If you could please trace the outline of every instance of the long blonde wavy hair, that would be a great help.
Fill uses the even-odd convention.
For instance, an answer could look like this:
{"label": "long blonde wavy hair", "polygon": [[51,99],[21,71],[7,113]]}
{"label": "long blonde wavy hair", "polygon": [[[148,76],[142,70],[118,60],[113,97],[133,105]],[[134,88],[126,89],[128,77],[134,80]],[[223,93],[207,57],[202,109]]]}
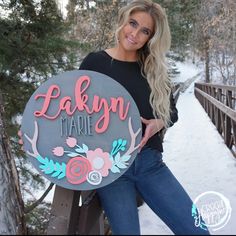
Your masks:
{"label": "long blonde wavy hair", "polygon": [[121,8],[119,12],[118,19],[118,26],[116,32],[116,40],[118,44],[119,32],[127,22],[129,17],[132,13],[140,11],[148,13],[152,18],[154,22],[154,33],[148,41],[138,52],[138,60],[141,65],[142,69],[142,73],[147,80],[151,89],[150,99],[149,100],[151,105],[153,109],[153,114],[155,118],[161,118],[164,122],[165,126],[167,127],[170,121],[170,101],[171,83],[168,74],[166,59],[166,52],[170,49],[171,39],[170,31],[167,18],[165,11],[159,4],[155,3],[150,0],[134,0],[129,4]]}

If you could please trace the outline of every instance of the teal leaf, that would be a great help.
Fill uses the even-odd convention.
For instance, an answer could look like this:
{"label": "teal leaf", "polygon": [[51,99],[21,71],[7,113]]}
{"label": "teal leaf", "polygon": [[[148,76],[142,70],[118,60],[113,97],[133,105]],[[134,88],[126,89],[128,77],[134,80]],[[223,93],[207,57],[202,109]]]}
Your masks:
{"label": "teal leaf", "polygon": [[40,170],[41,169],[44,169],[45,167],[45,165],[39,165]]}
{"label": "teal leaf", "polygon": [[113,141],[112,147],[115,148],[117,145],[117,141],[115,141],[117,140]]}
{"label": "teal leaf", "polygon": [[114,165],[113,165],[111,169],[111,172],[116,173],[120,173],[120,169]]}
{"label": "teal leaf", "polygon": [[53,160],[50,159],[49,162],[49,168],[53,170],[54,170],[54,164]]}
{"label": "teal leaf", "polygon": [[127,140],[123,140],[122,145],[124,148],[126,146],[127,142]]}
{"label": "teal leaf", "polygon": [[120,162],[116,164],[118,165],[117,166],[122,169],[128,168],[127,167],[124,163]]}
{"label": "teal leaf", "polygon": [[123,141],[121,138],[119,139],[118,140],[118,144],[121,145]]}
{"label": "teal leaf", "polygon": [[62,171],[66,172],[64,171],[66,171],[66,165],[63,161],[61,164]]}
{"label": "teal leaf", "polygon": [[80,154],[72,152],[66,155],[70,157],[75,157],[79,155]]}
{"label": "teal leaf", "polygon": [[60,171],[58,171],[54,172],[51,176],[52,177],[57,177],[60,173]]}
{"label": "teal leaf", "polygon": [[56,178],[60,179],[64,177],[65,177],[66,169],[66,165],[65,163],[61,163],[55,162],[51,159],[49,160],[46,156],[45,158],[41,157],[37,157],[37,160],[43,165],[39,165],[39,168],[46,174],[51,174],[51,177],[58,177]]}
{"label": "teal leaf", "polygon": [[45,175],[46,174],[50,174],[54,172],[54,166],[52,162],[51,164],[51,160],[50,160],[47,165],[45,169],[44,170]]}
{"label": "teal leaf", "polygon": [[117,153],[115,157],[115,161],[116,163],[120,162],[120,153]]}
{"label": "teal leaf", "polygon": [[79,147],[74,150],[79,153],[84,153],[84,152],[83,148],[79,146]]}
{"label": "teal leaf", "polygon": [[109,157],[112,162],[113,163],[114,163],[114,159],[112,155],[111,156],[111,153]]}
{"label": "teal leaf", "polygon": [[131,157],[131,155],[125,155],[121,157],[121,160],[125,162],[126,161],[128,161]]}
{"label": "teal leaf", "polygon": [[61,166],[57,161],[55,165],[56,166],[56,170],[61,170]]}
{"label": "teal leaf", "polygon": [[87,145],[83,144],[83,149],[86,154],[88,151],[89,150]]}
{"label": "teal leaf", "polygon": [[44,173],[47,174],[51,174],[53,171],[54,170],[49,168],[51,167],[46,168],[48,169],[44,169]]}
{"label": "teal leaf", "polygon": [[57,178],[60,179],[64,178],[65,176],[65,172],[61,172],[61,174],[59,174]]}
{"label": "teal leaf", "polygon": [[40,163],[45,164],[46,162],[46,161],[43,157],[39,156],[38,155],[37,159]]}

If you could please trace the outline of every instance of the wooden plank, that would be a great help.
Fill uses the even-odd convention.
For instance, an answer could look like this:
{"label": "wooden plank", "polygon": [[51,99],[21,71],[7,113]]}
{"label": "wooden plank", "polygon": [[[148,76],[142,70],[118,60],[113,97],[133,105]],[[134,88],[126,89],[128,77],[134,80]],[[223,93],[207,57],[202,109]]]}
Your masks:
{"label": "wooden plank", "polygon": [[80,192],[63,188],[59,186],[56,186],[55,189],[51,212],[48,229],[47,230],[47,235],[63,235],[74,234],[76,229],[76,225],[73,221],[74,219],[78,219],[79,213],[79,200]]}
{"label": "wooden plank", "polygon": [[231,121],[229,117],[226,117],[225,126],[225,134],[224,141],[225,139],[225,143],[230,149],[231,141]]}
{"label": "wooden plank", "polygon": [[232,120],[232,125],[233,133],[232,131],[233,142],[232,146],[234,146],[234,151],[233,148],[231,149],[233,154],[234,154],[235,158],[236,156],[236,122],[233,122]]}
{"label": "wooden plank", "polygon": [[86,200],[85,198],[82,206],[81,206],[78,224],[78,231],[77,231],[79,235],[104,235],[104,216],[103,211],[100,205],[100,202],[97,195],[95,191],[91,191],[93,192],[90,192],[90,197],[88,194]]}
{"label": "wooden plank", "polygon": [[200,83],[195,83],[195,84],[200,86],[198,87],[203,86],[218,88],[226,90],[229,90],[233,92],[236,92],[236,86],[223,85],[217,84],[210,84]]}
{"label": "wooden plank", "polygon": [[[52,207],[48,228],[47,231],[47,235],[104,235],[104,218],[103,211],[100,205],[100,203],[96,195],[94,195],[95,191],[78,191],[66,189],[56,185]],[[82,201],[82,206],[80,206],[80,196]]]}
{"label": "wooden plank", "polygon": [[234,121],[236,122],[236,111],[228,107],[220,102],[216,99],[212,97],[206,93],[197,88],[195,88],[195,90],[209,101],[212,103],[220,110],[228,116]]}

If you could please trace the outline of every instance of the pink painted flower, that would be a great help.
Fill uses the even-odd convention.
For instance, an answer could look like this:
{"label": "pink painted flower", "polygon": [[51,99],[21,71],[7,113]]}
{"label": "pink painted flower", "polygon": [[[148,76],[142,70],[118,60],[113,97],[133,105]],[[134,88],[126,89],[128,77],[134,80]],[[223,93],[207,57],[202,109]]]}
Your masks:
{"label": "pink painted flower", "polygon": [[109,153],[101,151],[103,150],[99,148],[98,148],[94,150],[95,151],[89,150],[87,153],[87,158],[90,162],[92,166],[93,170],[100,172],[103,177],[107,176],[109,174],[108,170],[112,167],[112,163],[110,159],[109,158]]}
{"label": "pink painted flower", "polygon": [[66,166],[66,177],[69,183],[70,182],[72,184],[80,184],[86,181],[88,173],[90,173],[92,169],[90,162],[85,158],[79,156],[69,160]]}
{"label": "pink painted flower", "polygon": [[64,152],[64,148],[59,146],[57,147],[55,147],[52,151],[55,156],[63,156]]}
{"label": "pink painted flower", "polygon": [[76,139],[72,137],[68,137],[66,140],[67,145],[72,148],[75,147],[76,143],[77,145],[77,140]]}

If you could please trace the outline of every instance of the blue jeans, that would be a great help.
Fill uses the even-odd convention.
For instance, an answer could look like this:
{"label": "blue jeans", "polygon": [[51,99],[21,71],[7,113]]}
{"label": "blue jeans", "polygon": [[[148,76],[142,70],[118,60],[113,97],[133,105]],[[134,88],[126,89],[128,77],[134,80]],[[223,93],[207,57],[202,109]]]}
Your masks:
{"label": "blue jeans", "polygon": [[140,235],[140,228],[138,216],[138,212],[136,198],[136,193],[138,192],[151,209],[158,215],[173,232],[174,234],[183,235],[207,235],[210,233],[194,225],[194,219],[191,214],[192,202],[190,198],[183,188],[162,160],[162,154],[156,150],[146,148],[139,153],[130,167],[122,176],[112,183],[96,190],[106,215],[108,218],[113,234],[118,235]]}

